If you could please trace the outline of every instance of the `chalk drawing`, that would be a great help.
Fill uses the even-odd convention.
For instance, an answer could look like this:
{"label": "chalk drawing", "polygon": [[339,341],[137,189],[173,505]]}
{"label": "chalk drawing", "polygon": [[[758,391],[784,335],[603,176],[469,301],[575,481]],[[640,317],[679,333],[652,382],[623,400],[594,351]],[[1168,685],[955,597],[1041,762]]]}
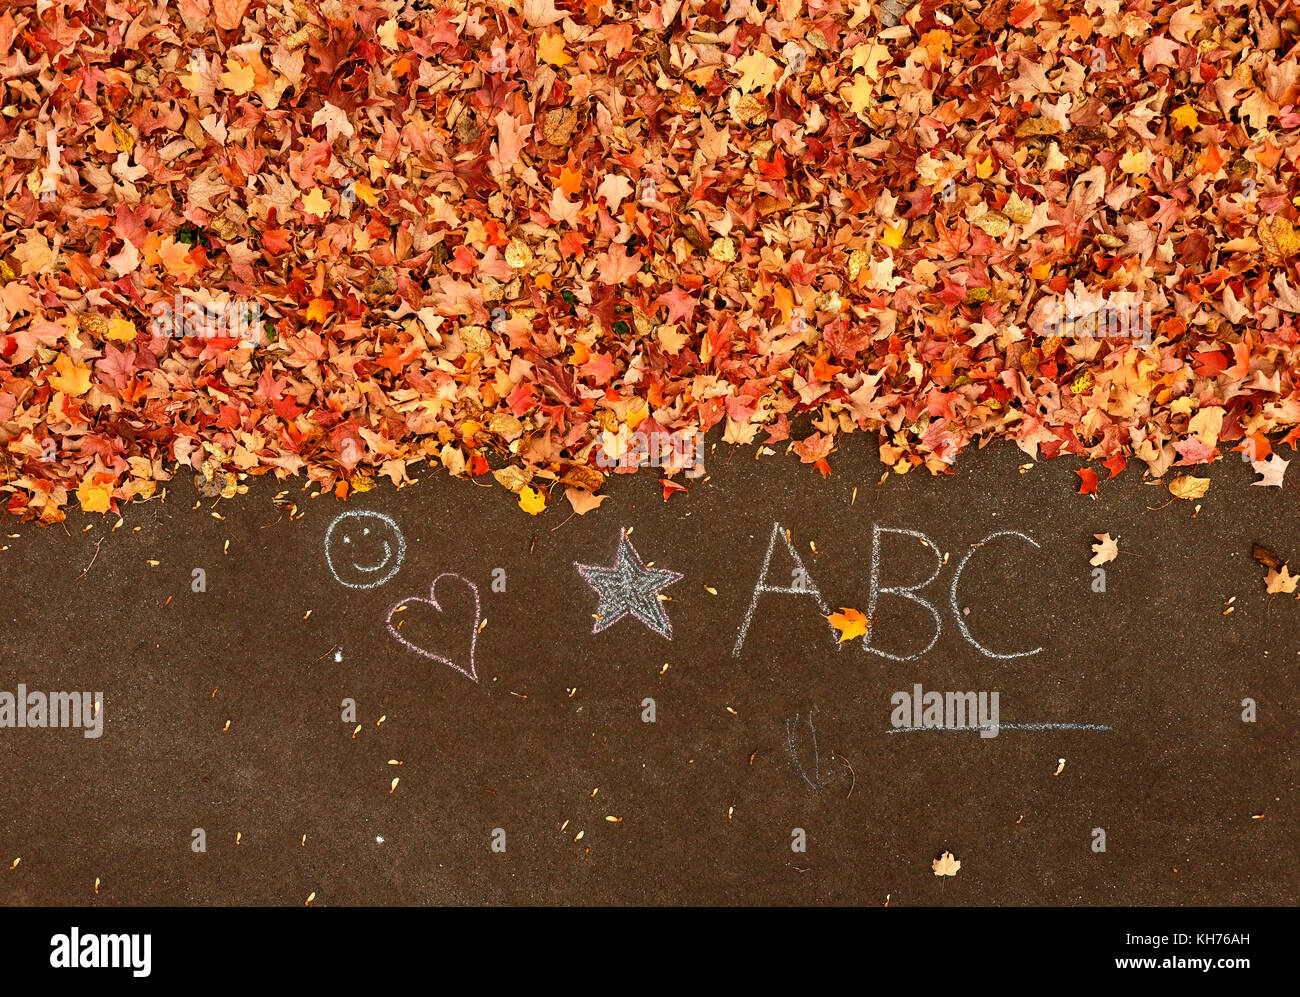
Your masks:
{"label": "chalk drawing", "polygon": [[[392,578],[400,568],[406,549],[404,538],[393,519],[382,513],[365,510],[351,510],[340,514],[330,525],[325,536],[325,549],[327,565],[335,580],[348,588],[363,589],[378,587]],[[347,548],[336,558],[337,546]]]}
{"label": "chalk drawing", "polygon": [[991,534],[967,551],[953,575],[950,591],[951,607],[960,632],[964,639],[987,657],[1004,660],[1034,655],[1044,650],[1041,646],[1032,650],[1013,652],[997,652],[985,647],[975,640],[969,631],[958,603],[958,586],[962,572],[975,551],[996,538],[1004,536],[1012,536],[1020,538],[1036,548],[1041,546],[1026,534],[1013,530],[1001,530]]}
{"label": "chalk drawing", "polygon": [[814,719],[815,710],[811,710],[807,717],[806,724],[812,740],[813,776],[810,778],[799,756],[799,739],[797,735],[800,715],[796,713],[793,718],[789,718],[785,721],[786,731],[786,744],[791,759],[802,779],[813,789],[818,792],[832,781],[832,776],[823,777],[820,771],[820,756]]}
{"label": "chalk drawing", "polygon": [[672,628],[658,595],[659,591],[683,577],[680,573],[668,570],[647,568],[627,538],[625,530],[621,530],[614,566],[594,566],[575,563],[575,567],[600,598],[592,633],[599,633],[630,613],[653,631],[668,639],[672,640]]}
{"label": "chalk drawing", "polygon": [[[444,572],[436,577],[431,584],[428,598],[413,596],[400,601],[388,612],[387,625],[390,635],[407,648],[422,656],[450,667],[476,682],[475,650],[481,617],[481,604],[478,590],[475,584],[459,574]],[[450,658],[426,649],[405,638],[394,625],[393,617],[403,607],[410,604],[421,603],[431,606],[440,613],[444,612],[436,596],[437,584],[444,578],[454,579],[464,584],[473,594],[475,606],[475,616],[471,631],[468,668],[462,666]]]}
{"label": "chalk drawing", "polygon": [[[733,649],[733,657],[739,656],[746,639],[760,596],[764,594],[789,594],[813,597],[823,617],[831,615],[829,606],[805,567],[799,554],[779,522],[774,524],[758,580],[755,586],[749,607],[740,627],[737,639]],[[773,554],[778,537],[784,541],[790,557],[794,565],[794,584],[787,586],[774,586],[766,584]],[[827,625],[832,644],[839,650],[844,646],[836,641],[834,630]]]}
{"label": "chalk drawing", "polygon": [[[867,618],[874,623],[876,619],[876,608],[879,596],[883,594],[896,595],[917,603],[929,611],[934,619],[934,633],[930,642],[923,650],[911,655],[899,655],[870,646],[874,627],[863,637],[863,646],[865,650],[894,661],[906,661],[918,659],[929,652],[937,643],[941,630],[941,615],[934,605],[915,593],[936,579],[943,568],[942,554],[934,543],[922,533],[908,529],[883,527],[873,523],[873,536],[870,583]],[[915,537],[931,548],[935,556],[935,567],[933,573],[922,582],[909,586],[879,587],[881,547],[880,538],[885,533]]]}

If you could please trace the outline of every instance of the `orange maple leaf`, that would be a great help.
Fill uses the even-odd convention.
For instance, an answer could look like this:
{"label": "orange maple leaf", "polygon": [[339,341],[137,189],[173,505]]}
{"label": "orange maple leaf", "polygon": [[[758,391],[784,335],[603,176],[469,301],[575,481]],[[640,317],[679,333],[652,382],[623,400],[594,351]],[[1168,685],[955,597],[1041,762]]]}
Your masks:
{"label": "orange maple leaf", "polygon": [[334,303],[327,299],[316,297],[311,299],[308,307],[305,312],[305,316],[308,320],[323,323],[333,310]]}
{"label": "orange maple leaf", "polygon": [[867,634],[870,625],[866,616],[858,610],[845,607],[841,607],[839,612],[830,614],[826,617],[831,626],[840,631],[839,644]]}
{"label": "orange maple leaf", "polygon": [[198,272],[199,268],[191,259],[191,247],[184,243],[176,241],[174,237],[168,236],[162,239],[157,249],[157,254],[159,261],[165,268],[170,275],[185,280],[193,276]]}
{"label": "orange maple leaf", "polygon": [[213,9],[217,26],[223,30],[233,30],[239,26],[251,0],[213,0]]}
{"label": "orange maple leaf", "polygon": [[831,364],[828,357],[824,355],[818,359],[814,365],[813,370],[814,380],[822,382],[830,382],[836,373],[844,369],[843,367]]}

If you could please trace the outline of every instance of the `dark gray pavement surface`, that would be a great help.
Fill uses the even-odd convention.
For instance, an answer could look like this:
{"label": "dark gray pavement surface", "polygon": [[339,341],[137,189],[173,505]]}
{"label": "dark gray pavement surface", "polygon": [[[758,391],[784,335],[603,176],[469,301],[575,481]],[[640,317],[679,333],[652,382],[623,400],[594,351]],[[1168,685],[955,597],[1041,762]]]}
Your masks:
{"label": "dark gray pavement surface", "polygon": [[[893,476],[877,491],[882,468],[868,440],[857,437],[832,456],[829,480],[791,458],[720,446],[707,462],[711,477],[665,503],[653,472],[612,480],[601,508],[573,519],[559,489],[543,516],[526,516],[509,493],[421,471],[419,484],[397,491],[387,482],[345,503],[266,478],[232,501],[198,500],[190,477],[172,483],[167,499],[124,508],[123,522],[71,513],[65,528],[3,523],[0,689],[103,691],[105,724],[97,740],[73,730],[0,729],[0,904],[218,904],[354,904],[534,903],[1240,905],[1296,903],[1296,677],[1300,654],[1300,601],[1266,594],[1250,545],[1260,542],[1300,569],[1297,489],[1251,488],[1251,471],[1233,458],[1214,465],[1202,508],[1176,501],[1132,467],[1093,498],[1077,495],[1076,463],[1064,458],[1017,471],[1029,458],[1005,443],[960,456],[955,477]],[[949,556],[935,581],[917,592],[941,614],[934,648],[916,660],[891,661],[854,642],[837,649],[811,595],[763,594],[739,656],[732,655],[776,521],[786,529],[829,608],[869,609],[874,525],[921,532]],[[611,565],[623,527],[641,558],[684,577],[664,590],[671,641],[629,616],[593,635],[597,598],[574,564]],[[377,588],[346,588],[327,569],[324,537],[334,518],[353,509],[381,511],[398,524],[406,549],[398,571]],[[1078,723],[1113,729],[890,733],[893,693],[998,690],[1001,724]],[[894,594],[879,595],[872,642],[903,657],[925,648],[935,627],[929,611]],[[915,536],[881,535],[878,586],[912,585],[934,571],[934,554]],[[474,601],[466,586],[444,578],[434,607],[416,602],[394,617],[409,648],[388,633],[389,610],[447,571],[475,583],[485,622],[472,650],[477,683],[435,656],[468,670]],[[387,574],[380,531],[331,548],[340,575],[362,583]],[[1043,647],[1024,658],[989,658],[962,636],[949,602],[954,571],[972,548],[956,596],[973,640],[1002,653]],[[1091,590],[1093,533],[1120,538],[1103,594]],[[768,584],[790,586],[794,567],[778,542]],[[935,877],[930,863],[947,849],[963,863],[956,877]],[[303,515],[290,522],[270,501],[284,487]],[[997,530],[1019,530],[1040,546],[1007,535],[973,548]],[[1257,702],[1257,722],[1242,722],[1243,699]],[[344,699],[356,700],[356,722],[342,720]],[[194,828],[205,830],[206,852],[192,850]],[[206,572],[206,592],[192,591],[195,568]],[[791,850],[797,827],[806,833],[807,852]],[[505,593],[493,591],[494,569],[504,569]]]}

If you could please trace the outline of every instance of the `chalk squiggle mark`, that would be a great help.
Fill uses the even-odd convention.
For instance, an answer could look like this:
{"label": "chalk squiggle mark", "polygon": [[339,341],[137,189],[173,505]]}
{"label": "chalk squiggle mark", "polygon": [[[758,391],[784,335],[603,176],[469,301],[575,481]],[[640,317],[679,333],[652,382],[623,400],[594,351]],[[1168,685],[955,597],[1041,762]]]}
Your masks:
{"label": "chalk squiggle mark", "polygon": [[823,776],[820,770],[820,755],[814,718],[815,708],[807,714],[806,722],[808,730],[811,735],[813,763],[813,776],[810,778],[800,758],[800,740],[796,733],[801,715],[796,713],[793,718],[787,718],[785,722],[786,732],[786,744],[791,760],[802,779],[815,791],[819,791],[833,781],[833,776]]}

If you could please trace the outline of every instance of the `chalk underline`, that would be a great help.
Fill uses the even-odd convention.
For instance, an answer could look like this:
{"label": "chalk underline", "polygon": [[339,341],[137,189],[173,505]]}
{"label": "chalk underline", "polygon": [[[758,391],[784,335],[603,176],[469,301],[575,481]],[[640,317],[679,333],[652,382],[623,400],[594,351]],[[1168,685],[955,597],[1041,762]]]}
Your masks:
{"label": "chalk underline", "polygon": [[1109,732],[1113,730],[1111,726],[1082,723],[1007,723],[1006,724],[975,726],[933,726],[890,728],[886,732],[891,734],[924,731],[976,732],[990,730],[1026,730],[1035,731],[1058,730],[1081,730]]}

